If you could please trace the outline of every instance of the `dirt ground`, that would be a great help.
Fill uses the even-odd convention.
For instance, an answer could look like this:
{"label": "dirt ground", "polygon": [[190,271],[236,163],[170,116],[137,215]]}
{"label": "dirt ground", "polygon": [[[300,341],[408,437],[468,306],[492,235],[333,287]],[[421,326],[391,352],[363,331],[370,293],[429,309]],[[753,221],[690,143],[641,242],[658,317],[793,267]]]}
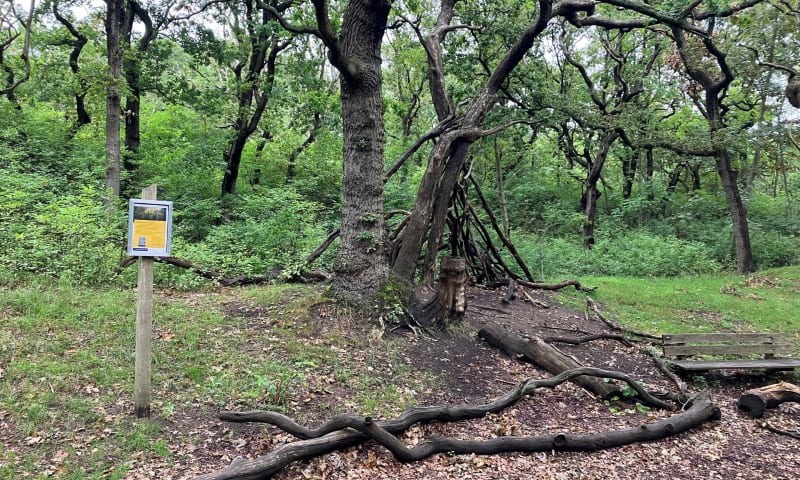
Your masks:
{"label": "dirt ground", "polygon": [[[691,391],[710,390],[723,419],[663,440],[589,453],[572,452],[512,453],[488,456],[462,455],[436,455],[421,462],[401,464],[374,442],[292,465],[273,478],[282,479],[342,479],[365,480],[392,479],[673,479],[800,479],[800,440],[773,433],[762,427],[764,420],[782,429],[800,429],[800,411],[794,403],[767,412],[763,419],[753,420],[735,407],[739,395],[745,390],[774,383],[784,378],[779,373],[771,376],[750,372],[712,373],[688,380]],[[511,358],[481,342],[473,333],[488,322],[496,322],[522,336],[581,336],[588,333],[612,333],[605,324],[580,312],[564,308],[544,293],[528,292],[533,298],[546,304],[548,308],[535,305],[520,296],[509,305],[501,304],[504,291],[473,288],[468,294],[469,306],[464,325],[458,332],[433,338],[404,333],[403,350],[387,361],[405,363],[410,368],[431,373],[438,387],[415,393],[416,405],[482,404],[497,397],[527,377],[549,377],[545,371]],[[588,433],[629,428],[668,413],[656,411],[640,412],[632,404],[620,404],[611,409],[571,383],[566,383],[553,390],[540,390],[504,413],[473,421],[416,425],[401,438],[410,446],[433,434],[476,440],[506,435],[530,435],[561,432]],[[170,467],[150,464],[135,467],[129,478],[188,478],[228,465],[234,457],[254,458],[292,439],[272,426],[224,424],[202,409],[193,418],[174,424],[175,431],[203,432],[204,441],[191,446]],[[640,353],[641,344],[631,348],[614,341],[599,341],[579,346],[559,345],[560,349],[590,366],[621,371],[641,380],[651,392],[674,392],[674,387],[646,355]],[[326,401],[337,402],[343,385],[326,400],[324,391],[310,404],[302,404],[287,414],[314,427],[327,419],[319,411]]]}

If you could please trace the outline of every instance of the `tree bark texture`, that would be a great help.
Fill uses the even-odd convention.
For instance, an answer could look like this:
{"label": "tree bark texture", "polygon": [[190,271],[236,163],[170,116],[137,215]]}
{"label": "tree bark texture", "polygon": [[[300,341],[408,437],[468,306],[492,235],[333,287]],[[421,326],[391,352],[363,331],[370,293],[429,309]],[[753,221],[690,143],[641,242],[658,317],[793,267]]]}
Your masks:
{"label": "tree bark texture", "polygon": [[106,199],[107,206],[111,206],[120,195],[120,171],[121,139],[120,135],[121,91],[122,53],[120,48],[121,26],[124,14],[123,0],[106,0],[107,9],[105,21],[107,56],[107,62],[110,76],[106,90],[106,187],[112,197]]}
{"label": "tree bark texture", "polygon": [[341,50],[333,52],[343,55],[345,60],[332,61],[343,73],[341,77],[341,95],[343,130],[343,160],[341,240],[335,264],[334,291],[341,300],[361,305],[376,294],[388,277],[389,270],[385,247],[383,203],[384,132],[382,89],[381,46],[391,3],[378,0],[354,0],[349,2],[345,10],[341,30]]}
{"label": "tree bark texture", "polygon": [[456,257],[442,257],[441,261],[440,274],[435,296],[419,309],[415,316],[422,325],[429,326],[444,327],[448,322],[460,319],[466,311],[467,306],[466,289],[467,275],[465,259]]}
{"label": "tree bark texture", "polygon": [[734,243],[736,253],[737,273],[742,274],[753,273],[756,267],[752,252],[746,208],[741,196],[737,180],[737,176],[731,165],[730,155],[728,149],[721,149],[716,160],[717,171],[721,181],[731,217]]}
{"label": "tree bark texture", "polygon": [[776,384],[754,389],[748,390],[741,395],[738,401],[739,408],[748,412],[751,418],[758,418],[762,417],[766,409],[770,409],[775,408],[781,404],[787,402],[800,402],[800,386],[785,382],[781,382]]}
{"label": "tree bark texture", "polygon": [[634,380],[623,373],[582,367],[547,379],[526,379],[498,399],[483,405],[434,406],[409,408],[395,419],[376,422],[371,419],[350,415],[340,415],[317,429],[310,429],[298,424],[290,418],[276,412],[224,412],[219,416],[223,420],[241,422],[251,421],[272,424],[303,440],[283,445],[261,457],[239,462],[216,472],[198,477],[197,480],[239,480],[269,478],[290,463],[311,458],[373,439],[391,451],[399,461],[406,462],[420,460],[436,453],[451,452],[462,454],[491,454],[514,451],[597,450],[638,442],[654,440],[674,435],[721,417],[707,394],[700,394],[689,402],[685,411],[635,428],[584,435],[563,433],[522,437],[502,437],[484,441],[467,441],[444,437],[433,437],[409,449],[395,437],[415,424],[436,421],[456,421],[483,417],[488,413],[498,413],[511,406],[524,397],[534,395],[539,388],[552,388],[576,376],[590,375],[602,378],[615,378],[626,382],[633,388],[641,388]]}

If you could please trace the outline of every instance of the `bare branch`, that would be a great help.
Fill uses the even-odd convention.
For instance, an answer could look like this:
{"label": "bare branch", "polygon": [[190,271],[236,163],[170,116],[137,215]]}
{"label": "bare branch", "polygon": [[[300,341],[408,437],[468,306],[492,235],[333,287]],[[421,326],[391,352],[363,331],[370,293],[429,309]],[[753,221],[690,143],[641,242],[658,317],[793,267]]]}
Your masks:
{"label": "bare branch", "polygon": [[[32,23],[33,15],[35,7],[35,0],[31,0],[27,18],[24,24],[24,32],[23,48],[20,57],[24,63],[24,73],[22,77],[16,80],[9,80],[10,82],[6,87],[0,90],[0,95],[4,95],[12,93],[18,86],[27,81],[30,76],[30,70],[31,68],[29,54]],[[14,35],[10,31],[8,34],[8,41],[0,48],[4,48],[10,44],[19,34]],[[9,78],[13,78],[10,73]]]}

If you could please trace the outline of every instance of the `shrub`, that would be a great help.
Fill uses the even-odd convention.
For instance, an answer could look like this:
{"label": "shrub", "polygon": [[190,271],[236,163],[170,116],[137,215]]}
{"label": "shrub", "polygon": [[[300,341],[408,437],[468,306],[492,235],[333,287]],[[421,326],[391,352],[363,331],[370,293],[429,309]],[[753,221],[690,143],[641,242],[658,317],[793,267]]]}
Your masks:
{"label": "shrub", "polygon": [[757,229],[751,230],[751,243],[754,259],[756,264],[759,269],[795,265],[800,263],[800,238],[784,235],[774,232]]}
{"label": "shrub", "polygon": [[291,267],[302,261],[313,249],[319,245],[328,233],[318,221],[320,208],[317,204],[302,199],[300,195],[289,188],[278,188],[234,197],[230,222],[211,227],[207,236],[202,242],[190,242],[180,238],[175,238],[173,254],[202,265],[216,269],[226,275],[261,275],[275,267]]}
{"label": "shrub", "polygon": [[569,241],[560,238],[536,237],[515,232],[514,237],[518,249],[535,276],[553,279],[567,277],[591,275],[650,276],[673,276],[685,274],[712,273],[721,271],[721,265],[714,259],[710,250],[703,243],[686,241],[670,237],[659,237],[640,230],[614,239],[600,239],[592,250],[584,250],[579,240]]}
{"label": "shrub", "polygon": [[43,274],[75,284],[93,285],[107,281],[119,257],[123,241],[122,237],[124,214],[109,217],[102,201],[102,191],[90,184],[73,193],[56,196],[56,191],[64,187],[51,184],[48,178],[35,174],[25,174],[7,170],[0,170],[4,178],[0,191],[0,247],[4,253],[0,258],[3,269],[16,274]]}

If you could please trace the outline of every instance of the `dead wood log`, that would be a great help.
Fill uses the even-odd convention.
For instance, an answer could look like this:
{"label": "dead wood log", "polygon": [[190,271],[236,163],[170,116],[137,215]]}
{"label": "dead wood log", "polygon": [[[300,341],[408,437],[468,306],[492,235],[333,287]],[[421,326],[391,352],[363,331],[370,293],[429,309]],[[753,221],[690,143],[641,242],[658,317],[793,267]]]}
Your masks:
{"label": "dead wood log", "polygon": [[763,416],[765,410],[775,408],[779,405],[786,402],[800,402],[800,388],[796,385],[786,382],[782,382],[775,384],[766,386],[745,391],[740,397],[737,404],[739,408],[748,412],[751,418],[759,418]]}
{"label": "dead wood log", "polygon": [[709,420],[719,419],[719,410],[712,404],[709,396],[703,393],[690,402],[688,410],[639,427],[625,430],[584,435],[561,434],[524,437],[504,437],[487,441],[470,442],[434,436],[414,449],[408,449],[394,437],[417,423],[436,421],[456,421],[483,417],[488,413],[497,413],[511,406],[525,396],[534,395],[539,388],[553,388],[576,376],[587,375],[603,378],[614,378],[639,385],[623,373],[591,368],[583,368],[564,372],[557,376],[545,379],[527,378],[495,401],[482,405],[437,406],[409,408],[395,419],[376,422],[358,416],[342,415],[314,430],[300,425],[290,418],[276,412],[259,411],[251,412],[225,412],[219,415],[222,420],[238,422],[255,421],[274,425],[304,440],[283,445],[261,457],[236,463],[216,472],[201,476],[197,480],[244,480],[270,477],[292,462],[308,459],[340,449],[356,445],[371,438],[389,448],[400,461],[411,461],[427,457],[435,453],[451,451],[461,453],[492,454],[511,451],[596,450],[667,437],[695,427]]}
{"label": "dead wood log", "polygon": [[540,308],[544,309],[548,309],[549,305],[541,301],[535,299],[529,294],[525,291],[521,289],[519,290],[521,290],[523,294],[530,303]]}
{"label": "dead wood log", "polygon": [[[470,176],[469,179],[474,187],[483,207],[489,218],[493,228],[503,244],[513,256],[518,265],[526,276],[527,280],[533,281],[533,277],[526,264],[516,249],[514,245],[507,236],[504,230],[499,226],[492,209],[489,203],[481,190],[480,186],[473,176]],[[478,218],[476,214],[474,218]]]}
{"label": "dead wood log", "polygon": [[422,325],[442,327],[449,321],[460,319],[466,311],[467,306],[466,289],[467,276],[466,269],[466,262],[464,258],[447,256],[441,258],[440,275],[435,295],[422,305],[414,309],[413,315]]}
{"label": "dead wood log", "polygon": [[338,238],[340,234],[340,229],[336,229],[313,251],[308,255],[304,261],[303,265],[308,266],[318,259],[330,246],[336,238]]}
{"label": "dead wood log", "polygon": [[[496,323],[490,323],[478,332],[478,336],[490,345],[503,351],[515,358],[520,358],[526,361],[540,366],[553,375],[557,375],[564,371],[582,367],[576,360],[565,355],[555,348],[537,337],[526,339],[509,331]],[[621,396],[619,389],[610,383],[605,383],[595,378],[589,377],[577,377],[572,381],[603,400],[616,396]]]}

